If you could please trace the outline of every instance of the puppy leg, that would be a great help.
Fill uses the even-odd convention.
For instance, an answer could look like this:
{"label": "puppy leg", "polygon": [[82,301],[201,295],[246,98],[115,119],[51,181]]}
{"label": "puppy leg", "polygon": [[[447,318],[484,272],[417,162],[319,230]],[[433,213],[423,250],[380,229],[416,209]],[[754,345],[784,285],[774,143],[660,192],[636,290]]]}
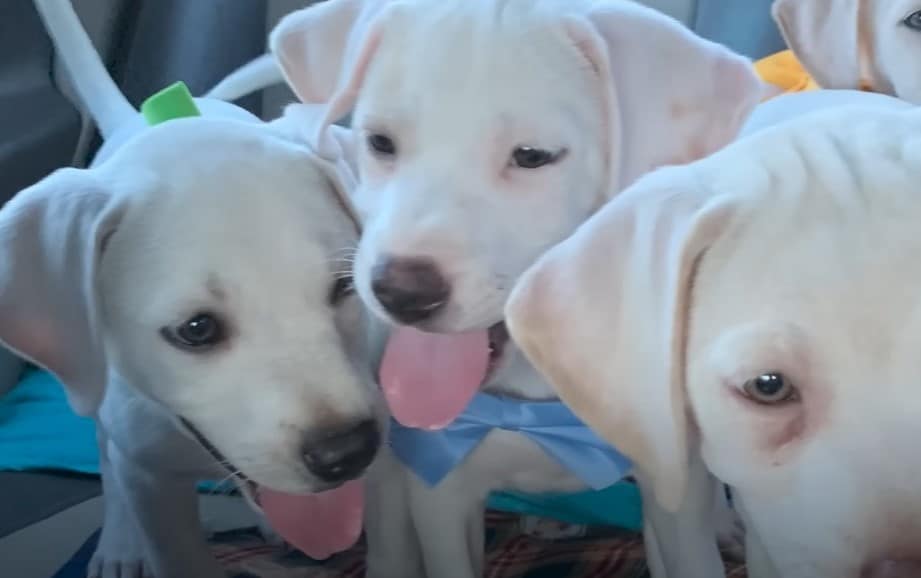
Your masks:
{"label": "puppy leg", "polygon": [[655,578],[667,577],[667,573],[662,553],[655,532],[655,526],[650,519],[649,508],[645,505],[646,501],[644,498],[643,534],[646,559],[650,577]]}
{"label": "puppy leg", "polygon": [[635,475],[643,495],[644,522],[647,526],[643,536],[652,542],[647,545],[648,551],[653,557],[649,564],[652,578],[713,578],[725,576],[725,569],[718,549],[714,517],[715,481],[699,460],[695,458],[689,466],[687,494],[678,512],[668,512],[659,506],[651,490],[651,484],[640,474]]}
{"label": "puppy leg", "polygon": [[120,454],[115,446],[110,443],[108,449],[112,467],[112,478],[121,495],[134,514],[144,539],[144,546],[149,555],[150,573],[156,578],[192,577],[199,578],[222,578],[226,575],[208,548],[201,527],[194,479],[173,475],[164,475],[142,466]]}
{"label": "puppy leg", "polygon": [[387,448],[382,448],[381,454],[366,476],[366,493],[365,530],[367,549],[366,563],[367,567],[366,578],[426,578],[419,542],[411,516],[406,476],[412,475],[395,458]]}
{"label": "puppy leg", "polygon": [[462,467],[457,469],[434,488],[429,487],[412,475],[408,475],[409,497],[413,520],[418,534],[427,576],[431,578],[482,578],[484,569],[484,522],[485,506],[488,489],[462,475],[464,471]]}
{"label": "puppy leg", "polygon": [[112,466],[108,456],[108,440],[97,423],[97,440],[99,451],[104,503],[104,521],[98,546],[89,564],[87,571],[88,578],[148,578],[152,576],[150,565],[147,561],[140,530],[134,516],[113,477]]}

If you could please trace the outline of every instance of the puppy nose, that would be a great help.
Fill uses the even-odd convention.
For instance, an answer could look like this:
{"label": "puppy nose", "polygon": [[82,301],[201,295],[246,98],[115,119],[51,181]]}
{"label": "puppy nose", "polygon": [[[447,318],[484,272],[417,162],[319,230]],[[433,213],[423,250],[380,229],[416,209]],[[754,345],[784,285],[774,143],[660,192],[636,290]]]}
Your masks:
{"label": "puppy nose", "polygon": [[884,559],[875,562],[865,567],[861,574],[861,578],[914,578],[921,577],[921,559]]}
{"label": "puppy nose", "polygon": [[370,465],[380,445],[380,434],[376,421],[366,420],[353,425],[347,429],[310,437],[303,447],[303,460],[309,471],[322,480],[328,482],[341,482],[356,478]]}
{"label": "puppy nose", "polygon": [[432,317],[445,306],[450,295],[450,286],[433,261],[426,258],[408,257],[410,258],[385,258],[378,262],[372,270],[372,289],[376,298],[388,313],[401,323],[414,324]]}

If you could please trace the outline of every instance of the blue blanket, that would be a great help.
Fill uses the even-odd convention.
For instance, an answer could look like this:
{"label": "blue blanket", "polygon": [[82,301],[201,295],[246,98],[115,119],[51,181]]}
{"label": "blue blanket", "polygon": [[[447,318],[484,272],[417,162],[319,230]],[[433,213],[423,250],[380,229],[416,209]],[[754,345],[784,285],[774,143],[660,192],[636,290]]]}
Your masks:
{"label": "blue blanket", "polygon": [[98,474],[99,468],[94,422],[90,419],[77,416],[68,405],[64,391],[58,381],[46,372],[30,368],[25,372],[20,381],[10,392],[0,398],[0,470],[9,471],[42,470],[61,470],[89,474]]}

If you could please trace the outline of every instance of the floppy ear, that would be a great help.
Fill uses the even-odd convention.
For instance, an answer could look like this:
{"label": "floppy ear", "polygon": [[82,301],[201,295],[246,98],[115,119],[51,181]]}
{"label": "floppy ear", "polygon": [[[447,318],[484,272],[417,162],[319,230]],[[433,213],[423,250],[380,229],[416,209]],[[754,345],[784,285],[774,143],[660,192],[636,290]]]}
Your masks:
{"label": "floppy ear", "polygon": [[320,117],[316,130],[323,131],[325,126],[343,118],[353,106],[365,72],[379,41],[381,28],[378,17],[388,0],[326,0],[317,4],[292,13],[283,18],[270,34],[270,49],[277,59],[288,83],[301,101],[307,104],[327,104],[326,113]]}
{"label": "floppy ear", "polygon": [[688,422],[684,384],[684,354],[692,279],[698,257],[725,228],[731,214],[727,199],[715,197],[697,189],[693,179],[676,180],[668,175],[655,174],[645,178],[606,205],[567,240],[548,251],[517,283],[506,306],[506,322],[513,338],[533,364],[550,380],[562,399],[590,427],[633,460],[638,470],[653,481],[657,499],[666,509],[677,510],[683,499],[688,476]]}
{"label": "floppy ear", "polygon": [[785,41],[809,73],[821,87],[832,89],[855,89],[860,87],[862,82],[870,80],[862,78],[859,33],[858,29],[860,0],[776,0],[772,6],[772,15],[780,30]]}
{"label": "floppy ear", "polygon": [[97,261],[105,238],[113,230],[119,217],[111,198],[87,170],[61,169],[35,185],[19,193],[0,210],[0,341],[24,357],[49,370],[65,384],[70,402],[76,412],[85,415],[92,414],[101,400],[106,382],[106,366],[100,339],[95,326],[95,274]]}
{"label": "floppy ear", "polygon": [[757,77],[750,61],[719,45],[699,37],[675,20],[655,10],[633,2],[595,2],[585,18],[570,21],[568,27],[571,38],[597,71],[606,94],[610,138],[611,194],[617,193],[643,174],[658,166],[686,163],[709,155],[733,140],[745,119],[764,94],[765,87]]}
{"label": "floppy ear", "polygon": [[320,153],[311,134],[304,134],[304,127],[316,127],[325,110],[324,105],[294,103],[285,107],[283,117],[277,121],[275,127],[299,144],[308,146],[315,161],[334,185],[345,209],[359,226],[359,216],[350,198],[357,185],[357,171],[355,149],[355,137],[352,129],[334,125],[326,127],[324,152]]}

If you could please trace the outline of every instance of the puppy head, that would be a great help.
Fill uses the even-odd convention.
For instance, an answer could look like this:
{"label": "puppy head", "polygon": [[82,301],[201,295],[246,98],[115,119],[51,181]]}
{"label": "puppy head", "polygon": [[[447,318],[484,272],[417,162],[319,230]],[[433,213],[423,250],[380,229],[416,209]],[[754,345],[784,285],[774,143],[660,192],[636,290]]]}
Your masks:
{"label": "puppy head", "polygon": [[[760,88],[747,62],[697,37],[671,19],[644,6],[623,2],[462,2],[333,0],[288,17],[272,35],[273,48],[301,99],[330,102],[325,124],[353,110],[361,184],[354,197],[367,221],[355,268],[357,290],[375,312],[396,322],[446,332],[485,328],[501,320],[503,304],[515,279],[544,249],[567,236],[611,195],[649,169],[664,164],[686,162],[724,145],[757,100]],[[315,128],[321,145],[328,144],[323,123]]]}
{"label": "puppy head", "polygon": [[[921,432],[921,403],[917,394],[918,348],[921,343],[921,275],[912,264],[921,252],[916,233],[921,204],[917,195],[921,117],[917,113],[850,109],[799,120],[742,141],[702,162],[650,174],[601,210],[575,234],[543,256],[514,289],[507,308],[508,328],[527,356],[553,382],[563,400],[594,429],[634,459],[638,469],[652,479],[660,503],[673,509],[682,502],[689,452],[699,452],[710,472],[732,486],[749,530],[782,576],[916,576],[921,553],[917,478],[921,464],[911,441]],[[874,574],[887,567],[904,573]]]}
{"label": "puppy head", "polygon": [[75,408],[85,415],[96,410],[108,379],[119,379],[169,410],[204,439],[211,452],[261,485],[287,492],[315,491],[338,481],[310,455],[320,453],[333,434],[365,436],[360,445],[370,462],[379,439],[370,369],[363,364],[361,304],[350,294],[347,259],[358,239],[357,224],[344,205],[333,176],[305,148],[270,135],[264,127],[221,121],[190,119],[166,123],[133,140],[93,170],[63,169],[16,196],[0,213],[0,339],[15,350],[55,373],[67,386]]}
{"label": "puppy head", "polygon": [[921,103],[921,72],[912,57],[921,49],[921,3],[916,0],[776,0],[773,6],[773,14],[787,43],[820,85],[826,88],[862,88],[897,96],[914,103]]}

